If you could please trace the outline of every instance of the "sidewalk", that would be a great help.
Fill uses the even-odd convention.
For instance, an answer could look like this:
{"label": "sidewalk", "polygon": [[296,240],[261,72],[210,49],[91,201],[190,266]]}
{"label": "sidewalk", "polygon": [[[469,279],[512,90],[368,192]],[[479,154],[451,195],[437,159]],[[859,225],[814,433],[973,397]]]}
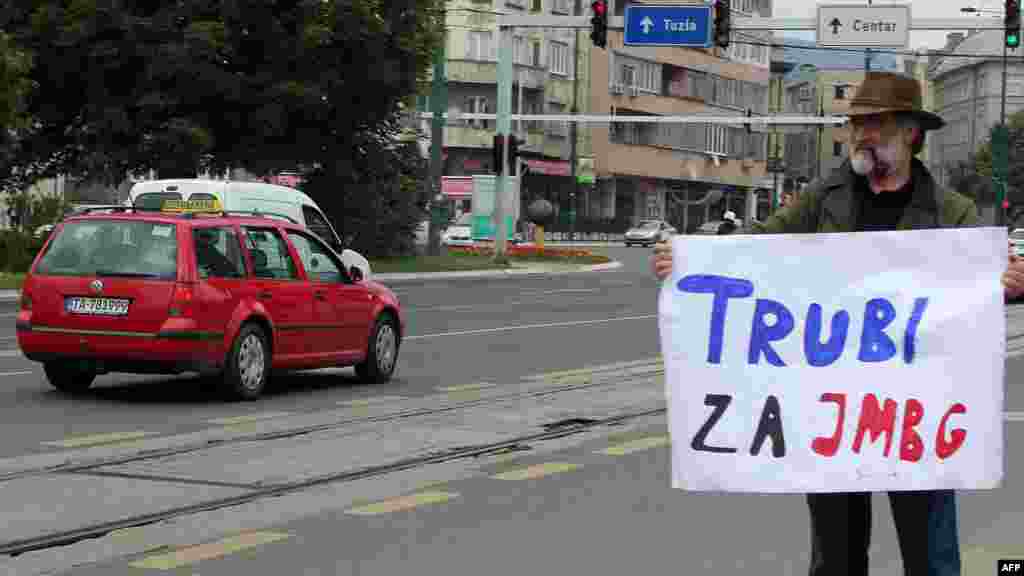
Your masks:
{"label": "sidewalk", "polygon": [[[544,263],[505,270],[480,270],[445,272],[407,273],[373,274],[371,279],[384,283],[422,280],[487,277],[549,275],[584,272],[593,272],[617,269],[622,266],[621,262],[614,261],[609,263],[587,266],[582,266]],[[19,297],[19,290],[0,290],[0,301],[16,301]]]}

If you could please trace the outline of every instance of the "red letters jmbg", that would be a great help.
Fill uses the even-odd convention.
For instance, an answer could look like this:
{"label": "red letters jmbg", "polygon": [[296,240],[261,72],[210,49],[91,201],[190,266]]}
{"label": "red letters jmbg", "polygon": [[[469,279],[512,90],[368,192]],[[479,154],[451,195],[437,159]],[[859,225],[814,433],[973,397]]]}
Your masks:
{"label": "red letters jmbg", "polygon": [[[869,442],[875,442],[883,432],[886,436],[883,454],[888,458],[895,433],[895,422],[899,406],[896,401],[887,397],[882,405],[874,393],[863,396],[857,426],[852,445],[852,452],[860,454],[865,434],[869,436]],[[901,429],[899,433],[899,459],[915,463],[920,460],[925,450],[925,445],[917,429],[924,417],[924,407],[919,400],[909,399],[904,403]],[[953,404],[945,411],[934,434],[934,451],[939,460],[948,458],[957,452],[965,442],[967,433],[963,428],[954,428],[947,434],[950,416],[967,413],[966,405],[958,402]],[[822,456],[831,457],[836,454],[842,443],[847,402],[847,395],[842,393],[823,393],[820,402],[837,404],[838,409],[833,436],[814,438],[811,446],[813,451]]]}

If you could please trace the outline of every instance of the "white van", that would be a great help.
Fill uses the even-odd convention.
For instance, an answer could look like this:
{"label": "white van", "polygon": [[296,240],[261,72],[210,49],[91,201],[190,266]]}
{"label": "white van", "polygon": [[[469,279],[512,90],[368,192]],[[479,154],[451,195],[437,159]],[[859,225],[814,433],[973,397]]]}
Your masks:
{"label": "white van", "polygon": [[166,179],[136,182],[129,191],[129,200],[132,206],[157,210],[168,200],[218,200],[226,212],[255,213],[284,217],[303,225],[333,247],[341,256],[347,269],[354,265],[361,269],[364,278],[369,279],[371,271],[368,261],[357,252],[347,249],[317,204],[306,194],[293,188],[261,182],[200,179]]}

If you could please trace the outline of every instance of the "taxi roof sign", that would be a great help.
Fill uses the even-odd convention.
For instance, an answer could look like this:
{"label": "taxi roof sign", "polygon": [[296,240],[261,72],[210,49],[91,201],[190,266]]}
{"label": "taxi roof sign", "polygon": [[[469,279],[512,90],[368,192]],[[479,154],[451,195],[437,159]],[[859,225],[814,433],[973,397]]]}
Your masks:
{"label": "taxi roof sign", "polygon": [[165,200],[161,206],[161,211],[165,212],[186,213],[218,213],[223,211],[223,207],[218,199],[187,200]]}

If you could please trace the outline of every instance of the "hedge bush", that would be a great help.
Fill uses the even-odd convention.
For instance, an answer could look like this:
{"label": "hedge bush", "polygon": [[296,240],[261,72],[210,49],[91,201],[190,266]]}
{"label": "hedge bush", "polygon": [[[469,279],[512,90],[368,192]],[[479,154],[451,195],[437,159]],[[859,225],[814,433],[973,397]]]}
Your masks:
{"label": "hedge bush", "polygon": [[31,265],[35,257],[45,242],[45,237],[37,238],[26,232],[10,230],[0,231],[0,271],[15,273],[25,273]]}

